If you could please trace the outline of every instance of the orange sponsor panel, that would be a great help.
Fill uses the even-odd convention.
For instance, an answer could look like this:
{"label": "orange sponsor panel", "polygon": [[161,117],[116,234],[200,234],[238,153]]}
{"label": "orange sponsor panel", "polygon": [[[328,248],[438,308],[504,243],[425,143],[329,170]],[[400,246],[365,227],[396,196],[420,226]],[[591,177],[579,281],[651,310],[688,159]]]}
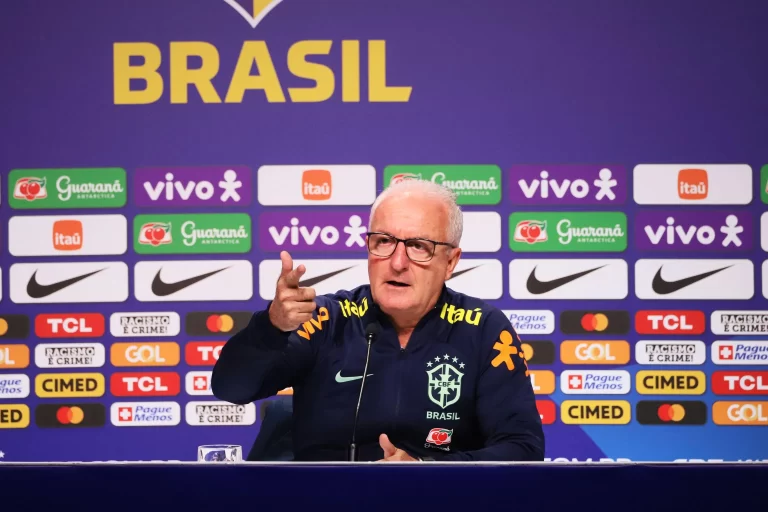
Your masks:
{"label": "orange sponsor panel", "polygon": [[555,391],[555,375],[552,371],[542,370],[530,370],[530,379],[535,394],[542,394],[546,395],[551,394]]}
{"label": "orange sponsor panel", "polygon": [[751,426],[768,426],[768,401],[719,401],[714,403],[712,410],[713,422],[718,425]]}
{"label": "orange sponsor panel", "polygon": [[302,177],[302,194],[304,199],[309,200],[318,200],[322,201],[330,199],[332,191],[332,177],[329,170],[321,169],[303,170]]}
{"label": "orange sponsor panel", "polygon": [[180,348],[178,344],[174,342],[129,342],[127,343],[116,343],[111,346],[110,358],[113,365],[118,367],[139,366],[174,366],[180,363]]}
{"label": "orange sponsor panel", "polygon": [[14,368],[25,368],[29,366],[30,356],[29,348],[25,345],[21,344],[13,344],[9,345],[0,345],[0,370]]}
{"label": "orange sponsor panel", "polygon": [[624,341],[611,340],[607,341],[573,341],[569,340],[561,343],[560,350],[561,361],[566,364],[579,364],[583,365],[592,364],[597,364],[616,365],[629,363],[630,357],[630,347],[628,342]]}

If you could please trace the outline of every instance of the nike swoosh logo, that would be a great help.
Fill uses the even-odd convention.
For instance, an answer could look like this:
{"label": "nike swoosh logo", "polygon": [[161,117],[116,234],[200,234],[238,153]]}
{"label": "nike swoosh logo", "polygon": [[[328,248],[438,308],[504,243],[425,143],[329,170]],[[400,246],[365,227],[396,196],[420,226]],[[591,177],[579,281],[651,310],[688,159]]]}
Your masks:
{"label": "nike swoosh logo", "polygon": [[473,267],[460,271],[453,273],[451,277],[447,280],[450,280],[479,267],[480,265]]}
{"label": "nike swoosh logo", "polygon": [[27,285],[27,293],[30,298],[37,299],[46,297],[104,270],[106,269],[101,269],[96,271],[47,285],[41,285],[36,280],[37,271],[34,272]]}
{"label": "nike swoosh logo", "polygon": [[342,269],[304,280],[299,282],[299,286],[304,287],[311,287],[319,283],[354,267],[348,267],[343,269]]}
{"label": "nike swoosh logo", "polygon": [[535,266],[528,278],[526,286],[529,292],[536,295],[547,293],[566,284],[598,270],[606,266],[607,265],[602,265],[602,266],[562,277],[549,281],[541,281],[535,276],[536,268]]}
{"label": "nike swoosh logo", "polygon": [[166,283],[161,279],[160,275],[162,268],[157,272],[151,285],[151,290],[154,295],[162,297],[168,296],[227,269],[231,267],[226,267],[210,272],[173,283]]}
{"label": "nike swoosh logo", "polygon": [[[341,371],[340,371],[336,374],[335,379],[335,381],[339,383],[343,383],[362,379],[362,376],[358,376],[344,377],[341,375]],[[368,374],[365,376],[371,376],[374,374]]]}
{"label": "nike swoosh logo", "polygon": [[662,268],[661,266],[656,273],[652,282],[652,288],[654,292],[661,295],[665,295],[673,293],[681,289],[691,285],[708,277],[731,267],[731,265],[711,271],[674,281],[667,281],[661,276]]}

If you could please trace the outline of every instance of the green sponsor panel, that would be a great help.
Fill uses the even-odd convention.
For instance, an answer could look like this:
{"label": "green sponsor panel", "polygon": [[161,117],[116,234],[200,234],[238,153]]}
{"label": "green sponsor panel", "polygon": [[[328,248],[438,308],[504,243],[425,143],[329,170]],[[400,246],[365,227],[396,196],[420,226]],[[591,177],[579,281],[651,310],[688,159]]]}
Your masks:
{"label": "green sponsor panel", "polygon": [[515,252],[621,252],[627,249],[627,219],[625,214],[620,212],[520,212],[509,215],[509,238],[510,248]]}
{"label": "green sponsor panel", "polygon": [[422,179],[446,186],[457,194],[457,202],[462,205],[494,205],[500,203],[502,191],[501,180],[501,169],[495,165],[394,165],[384,168],[384,187],[405,179]]}
{"label": "green sponsor panel", "polygon": [[125,206],[127,199],[127,182],[125,169],[120,168],[69,168],[65,169],[15,169],[10,172],[8,178],[8,196],[11,209],[57,209],[80,208],[119,208]]}
{"label": "green sponsor panel", "polygon": [[147,214],[139,215],[134,218],[134,251],[139,254],[202,254],[225,253],[246,253],[251,250],[252,240],[252,228],[250,215],[242,213],[233,214]]}
{"label": "green sponsor panel", "polygon": [[761,198],[763,203],[768,204],[768,165],[764,165],[761,169],[760,188],[760,192]]}

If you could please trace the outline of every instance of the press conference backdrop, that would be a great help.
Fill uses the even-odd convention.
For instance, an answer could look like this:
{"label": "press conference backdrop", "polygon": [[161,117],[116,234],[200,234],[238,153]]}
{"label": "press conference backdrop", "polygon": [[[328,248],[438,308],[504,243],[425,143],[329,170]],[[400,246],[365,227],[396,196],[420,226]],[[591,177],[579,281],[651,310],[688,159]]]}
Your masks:
{"label": "press conference backdrop", "polygon": [[[420,177],[456,190],[465,215],[464,256],[448,286],[504,309],[522,337],[545,430],[547,460],[768,460],[768,248],[765,65],[768,10],[764,3],[672,1],[309,1],[170,0],[101,2],[40,0],[8,3],[0,20],[3,56],[0,231],[0,461],[193,459],[200,443],[234,443],[249,448],[260,428],[260,403],[240,406],[219,402],[209,392],[210,373],[222,344],[271,299],[279,267],[279,250],[288,249],[321,294],[367,282],[364,234],[374,196],[395,181]],[[442,315],[447,322],[477,321],[467,312],[449,307]]]}

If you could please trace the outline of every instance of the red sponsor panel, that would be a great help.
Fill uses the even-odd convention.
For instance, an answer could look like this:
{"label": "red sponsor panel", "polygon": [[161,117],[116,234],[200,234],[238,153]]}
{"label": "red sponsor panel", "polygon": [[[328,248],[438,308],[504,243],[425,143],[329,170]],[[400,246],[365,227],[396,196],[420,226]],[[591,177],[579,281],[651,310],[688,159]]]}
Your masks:
{"label": "red sponsor panel", "polygon": [[556,418],[556,406],[554,402],[550,400],[536,400],[536,405],[542,421],[542,424],[546,425],[554,423]]}
{"label": "red sponsor panel", "polygon": [[179,374],[174,372],[119,372],[113,374],[110,379],[110,390],[112,395],[123,397],[146,396],[174,396],[180,393],[181,384]]}
{"label": "red sponsor panel", "polygon": [[40,314],[35,317],[35,332],[38,337],[45,338],[77,338],[100,337],[104,335],[105,329],[105,321],[104,316],[98,313],[66,313],[62,314]]}
{"label": "red sponsor panel", "polygon": [[194,366],[214,366],[219,356],[220,351],[226,342],[222,341],[219,342],[190,342],[185,345],[185,359],[187,364]]}
{"label": "red sponsor panel", "polygon": [[642,334],[665,334],[688,335],[696,335],[704,333],[706,324],[705,314],[701,311],[691,310],[641,310],[636,313],[635,320],[635,325],[637,333]]}
{"label": "red sponsor panel", "polygon": [[768,395],[768,371],[715,371],[711,376],[713,392],[718,395]]}

